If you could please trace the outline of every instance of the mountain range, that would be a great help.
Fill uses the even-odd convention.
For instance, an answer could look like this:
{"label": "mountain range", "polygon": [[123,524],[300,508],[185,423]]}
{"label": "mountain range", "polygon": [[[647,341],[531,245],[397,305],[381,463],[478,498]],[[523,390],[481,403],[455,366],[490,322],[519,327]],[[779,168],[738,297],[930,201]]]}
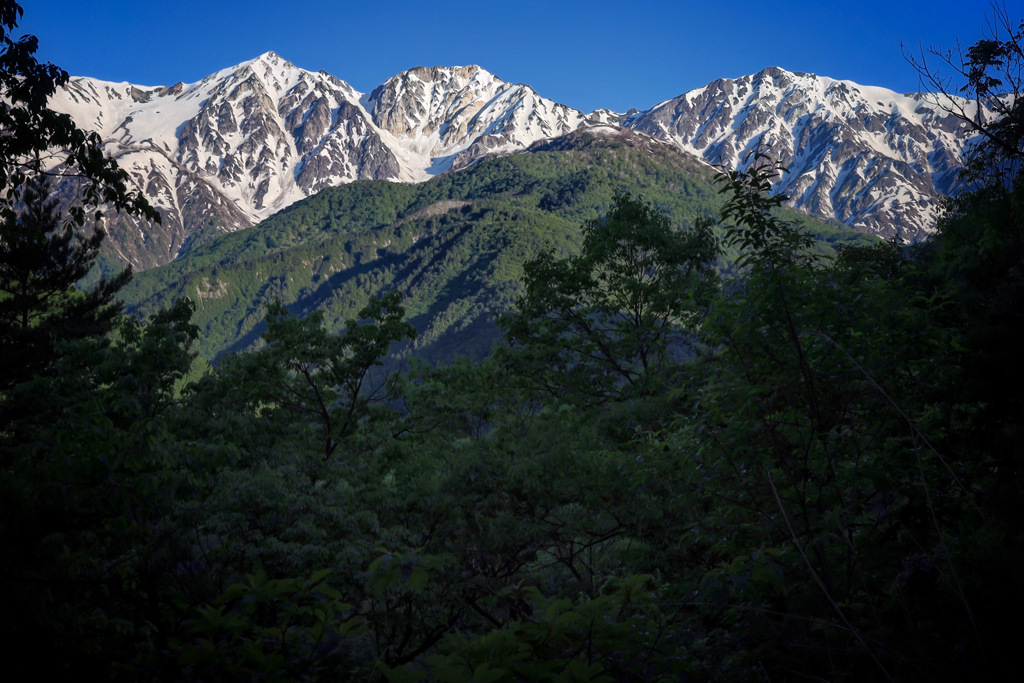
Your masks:
{"label": "mountain range", "polygon": [[936,95],[901,93],[772,67],[738,79],[721,79],[645,110],[581,112],[543,97],[528,85],[507,83],[478,66],[415,68],[397,75],[365,94],[330,74],[300,69],[271,51],[250,61],[216,72],[196,83],[154,87],[75,77],[50,100],[52,109],[71,114],[79,127],[99,133],[106,148],[164,217],[161,226],[150,226],[119,216],[107,222],[108,242],[117,259],[142,270],[170,262],[217,235],[247,228],[324,189],[363,179],[420,182],[491,157],[529,151],[577,131],[631,131],[706,165],[732,170],[748,167],[757,151],[779,161],[787,169],[774,186],[794,207],[878,237],[914,241],[933,231],[942,195],[955,191],[964,151],[971,143],[970,127],[945,111]]}

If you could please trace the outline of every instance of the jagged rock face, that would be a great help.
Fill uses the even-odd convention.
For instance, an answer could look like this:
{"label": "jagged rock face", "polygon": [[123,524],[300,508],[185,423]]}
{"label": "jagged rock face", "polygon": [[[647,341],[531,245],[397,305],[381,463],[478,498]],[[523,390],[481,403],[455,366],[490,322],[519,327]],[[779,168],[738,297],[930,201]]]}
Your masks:
{"label": "jagged rock face", "polygon": [[476,115],[504,84],[492,75],[476,66],[449,69],[417,67],[392,78],[374,90],[370,95],[373,119],[377,125],[398,137],[411,138],[431,138],[435,132],[439,150],[462,138]]}
{"label": "jagged rock face", "polygon": [[[108,152],[115,157],[163,216],[160,227],[136,225],[137,230],[110,227],[110,243],[121,257],[140,270],[170,261],[195,242],[195,237],[210,230],[231,231],[245,228],[302,198],[332,185],[363,179],[397,178],[401,171],[395,155],[383,141],[359,101],[361,95],[344,82],[323,73],[315,74],[298,69],[271,52],[253,61],[210,76],[196,84],[154,89],[76,77],[50,102],[53,108],[71,113],[82,128],[99,131]],[[159,239],[146,235],[159,232]]]}
{"label": "jagged rock face", "polygon": [[395,178],[399,170],[394,155],[390,154],[358,103],[360,95],[342,81],[323,74],[313,74],[300,70],[271,53],[234,70],[227,78],[215,79],[211,87],[203,88],[206,97],[198,112],[180,128],[176,158],[183,166],[210,180],[257,220],[327,186],[363,179]]}
{"label": "jagged rock face", "polygon": [[521,151],[538,140],[556,137],[576,129],[585,119],[582,113],[541,97],[529,86],[505,83],[478,66],[452,67],[418,67],[393,77],[373,91],[367,100],[375,124],[395,137],[409,154],[421,156],[419,163],[430,175],[463,166],[489,154]]}
{"label": "jagged rock face", "polygon": [[197,83],[155,88],[76,77],[50,101],[54,109],[72,114],[80,128],[99,132],[107,148],[164,217],[159,228],[120,218],[108,227],[110,247],[139,270],[164,263],[218,232],[244,229],[318,190],[359,179],[420,181],[493,155],[514,153],[583,128],[622,127],[663,140],[683,152],[731,170],[748,166],[756,148],[789,168],[774,188],[789,195],[794,205],[873,234],[910,240],[922,237],[934,226],[940,194],[953,191],[969,132],[966,125],[941,110],[927,95],[904,96],[882,89],[771,68],[741,79],[722,79],[642,112],[620,114],[602,109],[587,115],[543,98],[527,85],[506,83],[477,66],[416,68],[395,76],[365,96],[332,75],[303,71],[271,52],[251,61],[213,74]]}
{"label": "jagged rock face", "polygon": [[626,126],[670,141],[713,164],[730,170],[748,168],[757,150],[780,162],[788,171],[774,183],[774,190],[788,195],[795,206],[823,216],[835,218],[856,229],[887,238],[918,239],[933,231],[941,194],[956,191],[956,175],[969,134],[968,125],[937,107],[933,95],[900,95],[887,90],[772,68],[735,80],[722,79],[628,118]]}
{"label": "jagged rock face", "polygon": [[301,70],[270,52],[252,61],[211,75],[196,84],[154,88],[75,77],[50,103],[55,110],[71,113],[80,127],[100,133],[109,154],[115,156],[163,216],[162,226],[144,226],[124,218],[108,228],[112,250],[139,270],[169,262],[212,230],[231,231],[246,228],[304,197],[331,186],[362,179],[421,181],[455,166],[470,163],[486,153],[521,151],[537,140],[551,138],[575,129],[585,119],[580,113],[540,97],[527,86],[507,84],[478,67],[415,69],[390,79],[367,97],[333,76]]}

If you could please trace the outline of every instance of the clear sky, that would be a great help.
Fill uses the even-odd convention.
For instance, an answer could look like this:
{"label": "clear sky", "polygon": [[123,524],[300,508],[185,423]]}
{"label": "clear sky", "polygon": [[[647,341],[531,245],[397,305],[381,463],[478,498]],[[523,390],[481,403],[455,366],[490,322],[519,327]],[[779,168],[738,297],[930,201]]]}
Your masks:
{"label": "clear sky", "polygon": [[[416,66],[479,64],[505,81],[530,84],[543,96],[581,110],[646,108],[721,77],[738,77],[772,65],[906,92],[918,90],[918,76],[901,55],[901,44],[914,53],[931,46],[969,45],[982,37],[992,13],[988,0],[798,0],[759,1],[685,0],[564,0],[376,0],[348,1],[261,0],[19,0],[25,11],[19,31],[36,35],[40,41],[39,59],[61,66],[71,74],[145,85],[188,83],[271,50],[304,69],[331,73],[366,93],[394,74]],[[1005,0],[1010,19],[1024,19],[1024,0]]]}

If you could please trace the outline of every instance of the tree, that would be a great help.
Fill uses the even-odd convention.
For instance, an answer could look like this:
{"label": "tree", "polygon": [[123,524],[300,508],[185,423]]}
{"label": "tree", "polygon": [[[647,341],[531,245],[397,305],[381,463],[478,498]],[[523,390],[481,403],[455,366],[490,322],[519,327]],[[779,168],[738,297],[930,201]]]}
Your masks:
{"label": "tree", "polygon": [[[0,489],[2,502],[0,533],[0,573],[7,579],[0,633],[12,652],[27,652],[43,641],[53,646],[47,661],[11,658],[15,677],[30,670],[109,667],[118,642],[143,641],[160,620],[151,615],[160,602],[144,569],[171,535],[158,524],[177,506],[176,494],[197,479],[198,467],[185,472],[178,451],[165,436],[163,416],[192,360],[187,348],[197,331],[188,322],[193,309],[186,301],[154,318],[146,329],[120,316],[114,296],[132,275],[129,269],[84,289],[77,286],[93,267],[104,234],[87,219],[100,219],[103,205],[155,220],[160,218],[140,193],[128,190],[127,175],[101,149],[99,136],[79,130],[70,117],[48,109],[48,98],[68,79],[66,72],[35,60],[36,38],[12,36],[23,9],[14,1],[0,3]],[[79,202],[63,215],[50,195],[52,178],[74,178],[80,184]],[[111,345],[112,331],[118,322],[119,341]]]}
{"label": "tree", "polygon": [[237,354],[225,360],[217,375],[199,390],[220,399],[220,409],[228,412],[224,419],[231,420],[240,414],[257,417],[265,425],[280,425],[300,431],[312,428],[316,430],[323,460],[328,460],[345,440],[353,435],[377,405],[384,404],[392,398],[394,376],[376,377],[373,370],[382,366],[391,345],[415,337],[415,329],[405,321],[400,292],[394,291],[373,299],[358,313],[358,320],[348,320],[342,334],[333,334],[323,327],[323,311],[315,311],[303,320],[292,316],[278,300],[270,306],[266,317],[267,331],[263,336],[268,345],[251,353]]}
{"label": "tree", "polygon": [[[97,225],[87,237],[81,230],[86,227],[86,206],[95,209],[94,220],[101,218],[100,206],[105,204],[159,222],[159,216],[140,193],[128,190],[127,173],[117,167],[116,162],[102,153],[99,135],[79,130],[69,115],[56,113],[46,106],[51,95],[68,80],[68,74],[52,64],[40,64],[34,56],[39,42],[34,36],[13,37],[23,10],[15,1],[3,0],[0,9],[0,217],[0,392],[6,392],[15,384],[45,370],[54,359],[54,348],[59,340],[101,336],[108,331],[119,308],[111,304],[115,294],[132,277],[129,270],[99,281],[86,291],[76,291],[76,286],[92,269],[104,234]],[[57,201],[49,199],[51,177],[74,177],[81,181],[80,203],[69,207],[67,217],[60,215]]]}
{"label": "tree", "polygon": [[7,411],[0,449],[0,574],[6,577],[0,598],[5,605],[0,634],[12,652],[30,652],[39,641],[54,644],[46,660],[12,657],[8,667],[17,677],[30,671],[88,668],[104,671],[104,678],[112,681],[111,671],[157,643],[177,617],[182,583],[192,580],[179,572],[190,546],[182,531],[191,520],[193,505],[223,466],[208,449],[182,436],[179,425],[194,420],[180,411],[177,392],[194,359],[190,349],[199,330],[189,322],[194,308],[185,298],[170,309],[154,314],[146,324],[126,316],[118,316],[116,340],[106,345],[91,337],[65,342],[49,374],[34,376],[13,388],[14,409]]}
{"label": "tree", "polygon": [[75,287],[91,270],[103,238],[102,231],[85,237],[69,227],[61,227],[57,200],[49,198],[51,184],[45,175],[27,183],[23,193],[22,209],[17,216],[7,215],[0,216],[0,392],[7,391],[16,384],[47,371],[57,356],[56,348],[59,342],[88,337],[101,337],[108,332],[120,307],[112,302],[116,293],[132,276],[129,268],[110,279],[102,277],[88,289],[80,290]]}
{"label": "tree", "polygon": [[[955,564],[942,544],[978,542],[957,533],[978,519],[971,507],[969,476],[977,472],[963,461],[948,469],[941,450],[943,421],[933,395],[953,375],[944,363],[950,336],[928,315],[927,298],[907,284],[911,271],[894,244],[846,251],[839,263],[815,254],[811,237],[774,211],[785,198],[770,195],[771,180],[779,166],[759,157],[748,171],[720,175],[727,198],[721,217],[727,246],[740,249],[737,272],[705,323],[711,353],[701,355],[686,374],[697,378],[689,409],[680,414],[668,439],[681,455],[666,472],[692,493],[677,518],[690,519],[682,550],[705,566],[699,588],[708,601],[706,627],[740,628],[744,636],[717,641],[721,654],[760,666],[767,678],[801,677],[831,680],[927,676],[938,654],[957,648],[974,658],[970,618],[926,632],[925,624],[940,611],[966,616]],[[899,579],[891,568],[903,565],[912,579]],[[918,652],[903,647],[913,641]]]}
{"label": "tree", "polygon": [[963,179],[983,184],[1004,183],[1017,177],[1024,162],[1024,32],[1024,21],[1015,24],[1004,7],[994,3],[987,37],[966,48],[958,42],[952,47],[922,49],[918,57],[904,52],[905,58],[918,73],[923,86],[930,92],[937,106],[966,123],[980,138],[968,154]]}
{"label": "tree", "polygon": [[[97,226],[86,236],[86,206],[95,208],[94,219],[101,218],[100,206],[105,204],[159,222],[159,216],[140,193],[128,190],[127,174],[102,152],[99,136],[79,130],[69,115],[56,113],[47,107],[49,97],[69,79],[67,73],[52,64],[40,64],[34,56],[39,42],[34,36],[12,36],[23,11],[15,1],[3,0],[0,9],[0,217],[0,392],[7,393],[13,385],[45,370],[54,361],[58,341],[102,336],[109,331],[119,308],[112,304],[114,295],[132,276],[128,269],[108,279],[104,277],[84,292],[76,287],[92,268],[105,234]],[[66,218],[59,213],[57,200],[48,199],[51,192],[50,177],[77,177],[82,183],[80,203],[69,208]]]}
{"label": "tree", "polygon": [[[82,181],[82,204],[71,208],[69,214],[71,221],[80,227],[85,224],[87,206],[99,207],[102,203],[157,222],[161,219],[140,192],[128,190],[128,174],[119,168],[114,160],[102,153],[100,136],[79,130],[69,115],[55,112],[47,107],[48,98],[69,80],[66,72],[52,64],[40,64],[34,56],[39,40],[34,36],[12,37],[24,10],[12,0],[4,0],[0,6],[0,132],[0,211],[0,215],[11,218],[26,183],[42,174],[79,177]],[[94,215],[98,220],[102,213],[97,209]]]}
{"label": "tree", "polygon": [[[1024,411],[1024,401],[1018,388],[1024,380],[1024,363],[1018,347],[1024,332],[1024,20],[1013,21],[1004,6],[994,5],[987,36],[970,46],[928,50],[930,55],[953,74],[946,76],[927,62],[925,55],[910,61],[926,83],[938,92],[944,106],[978,133],[978,142],[969,150],[962,178],[970,183],[970,190],[948,199],[935,238],[920,249],[918,262],[931,279],[930,286],[946,300],[945,323],[957,330],[961,370],[960,399],[977,406],[971,442],[974,451],[996,454],[1000,495],[1013,500],[1024,487],[1024,449],[1019,415]],[[959,92],[971,99],[952,97]]]}
{"label": "tree", "polygon": [[717,290],[718,279],[713,266],[720,250],[710,221],[700,220],[688,231],[673,230],[666,216],[641,199],[626,194],[618,196],[607,215],[583,225],[583,249],[577,257],[559,258],[548,250],[524,265],[525,293],[517,302],[515,311],[499,320],[510,346],[533,371],[527,370],[549,391],[591,402],[653,392],[666,366],[681,359],[692,348],[705,308]]}

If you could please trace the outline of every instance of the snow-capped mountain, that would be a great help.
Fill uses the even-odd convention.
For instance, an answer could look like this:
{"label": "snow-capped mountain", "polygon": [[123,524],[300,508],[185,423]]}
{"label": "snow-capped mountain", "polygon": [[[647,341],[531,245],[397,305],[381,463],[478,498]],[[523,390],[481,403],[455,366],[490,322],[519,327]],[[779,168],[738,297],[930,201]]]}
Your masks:
{"label": "snow-capped mountain", "polygon": [[133,230],[112,233],[110,240],[137,269],[172,261],[201,230],[232,231],[248,227],[294,202],[326,187],[363,179],[420,181],[488,154],[520,151],[535,141],[567,133],[583,122],[583,114],[541,97],[528,86],[507,84],[479,67],[419,68],[395,76],[366,96],[332,75],[301,70],[272,52],[250,61],[218,72],[195,84],[153,88],[74,77],[49,103],[54,110],[70,113],[81,128],[99,132],[108,153],[115,157],[164,217],[157,237]]}
{"label": "snow-capped mountain", "polygon": [[541,97],[530,86],[506,84],[478,66],[448,68],[415,68],[391,78],[363,100],[376,126],[391,136],[402,157],[403,167],[409,171],[411,180],[423,180],[452,168],[458,168],[489,154],[509,153],[522,150],[534,142],[559,136],[577,128],[586,119],[580,112]]}
{"label": "snow-capped mountain", "polygon": [[749,167],[755,150],[765,153],[788,169],[772,188],[791,197],[791,204],[818,215],[832,217],[863,232],[910,241],[932,232],[938,213],[940,196],[955,191],[964,148],[972,134],[967,124],[943,110],[934,94],[901,95],[889,90],[769,67],[757,74],[729,80],[722,79],[629,117],[623,125],[674,142],[678,147],[731,170]]}
{"label": "snow-capped mountain", "polygon": [[366,95],[327,73],[301,70],[272,52],[218,72],[196,83],[157,88],[74,77],[49,103],[53,109],[71,114],[82,129],[98,131],[106,147],[162,214],[164,223],[158,229],[123,223],[107,240],[137,269],[167,263],[202,236],[246,228],[298,200],[327,187],[365,178],[418,182],[489,155],[514,153],[586,126],[615,124],[671,142],[680,150],[729,169],[744,167],[756,146],[790,168],[776,188],[790,195],[797,206],[883,237],[919,238],[933,225],[939,195],[952,189],[969,131],[921,95],[903,96],[887,90],[772,68],[742,79],[720,80],[644,111],[623,115],[604,110],[585,114],[542,97],[527,85],[506,83],[478,66],[417,68],[398,74]]}

